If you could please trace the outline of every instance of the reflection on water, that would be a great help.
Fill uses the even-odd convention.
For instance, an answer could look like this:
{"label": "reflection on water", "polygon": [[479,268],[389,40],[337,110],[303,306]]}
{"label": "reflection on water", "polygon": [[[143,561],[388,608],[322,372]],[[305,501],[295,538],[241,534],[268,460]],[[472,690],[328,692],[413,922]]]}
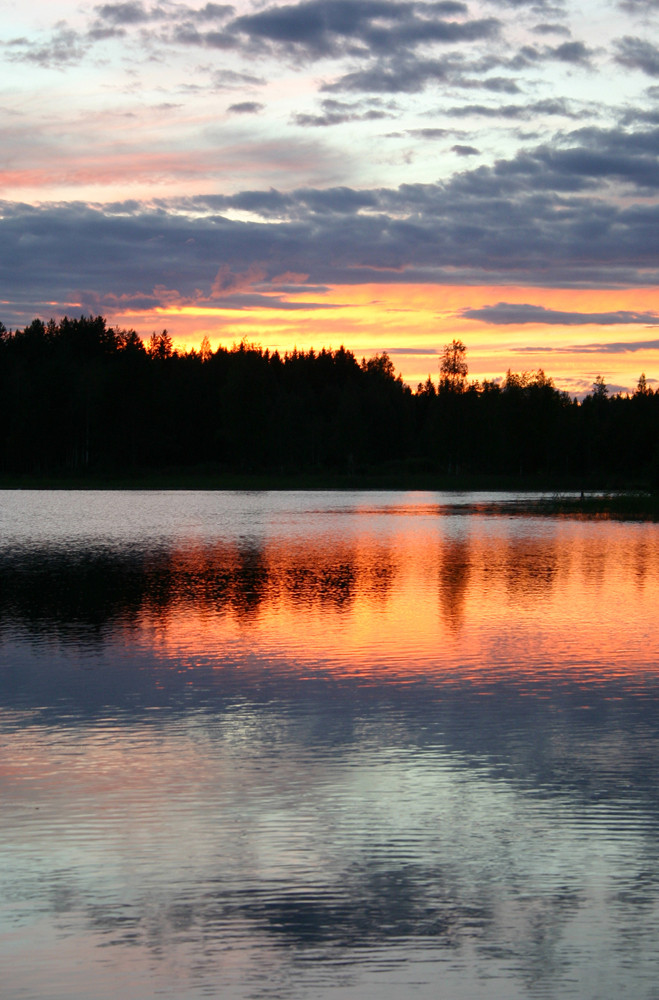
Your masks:
{"label": "reflection on water", "polygon": [[524,517],[488,499],[406,494],[56,494],[0,493],[0,953],[4,998],[300,997],[549,998],[655,998],[659,970],[658,665],[659,530],[656,525]]}

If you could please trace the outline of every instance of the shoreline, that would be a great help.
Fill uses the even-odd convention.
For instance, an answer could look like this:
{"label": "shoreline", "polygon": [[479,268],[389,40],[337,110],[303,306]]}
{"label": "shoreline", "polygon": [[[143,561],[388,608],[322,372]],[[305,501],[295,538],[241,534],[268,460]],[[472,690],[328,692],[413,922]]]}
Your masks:
{"label": "shoreline", "polygon": [[86,474],[0,475],[0,490],[207,490],[212,491],[375,490],[447,492],[542,492],[546,493],[645,492],[648,488],[638,483],[623,483],[592,477],[562,477],[547,475],[445,474],[391,471],[378,471],[358,473],[315,472],[287,474],[255,473],[229,473],[198,470],[163,469],[130,474],[93,472]]}
{"label": "shoreline", "polygon": [[[545,496],[520,500],[515,506],[517,513],[595,519],[619,519],[659,522],[659,492],[642,483],[621,483],[598,477],[566,477],[543,475],[528,476],[453,474],[376,470],[351,474],[345,473],[313,472],[292,474],[234,473],[204,469],[177,469],[146,470],[132,475],[94,472],[83,475],[0,475],[0,491],[126,491],[138,493],[179,491],[244,492],[308,491],[415,492],[466,494],[478,492],[497,493],[541,493]],[[492,513],[498,509],[497,499],[491,501]]]}
{"label": "shoreline", "polygon": [[0,474],[0,490],[205,490],[214,491],[237,490],[273,491],[296,490],[377,490],[451,492],[511,492],[641,494],[657,493],[647,482],[600,475],[575,476],[571,475],[541,474],[446,473],[400,469],[377,468],[355,472],[334,472],[325,470],[290,473],[252,472],[232,472],[204,467],[169,467],[131,472],[93,471],[84,473]]}

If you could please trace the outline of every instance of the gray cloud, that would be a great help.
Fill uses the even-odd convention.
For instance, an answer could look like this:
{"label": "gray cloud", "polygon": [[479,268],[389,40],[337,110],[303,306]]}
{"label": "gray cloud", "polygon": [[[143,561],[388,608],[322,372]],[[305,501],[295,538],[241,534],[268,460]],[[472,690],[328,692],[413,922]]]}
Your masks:
{"label": "gray cloud", "polygon": [[434,43],[451,44],[491,38],[499,31],[499,22],[496,18],[470,19],[467,5],[459,0],[314,0],[303,0],[299,3],[265,6],[256,12],[237,16],[231,5],[209,3],[199,10],[184,4],[146,8],[140,1],[96,6],[90,36],[102,38],[131,27],[143,28],[149,23],[160,26],[158,37],[161,42],[223,50],[237,49],[253,55],[259,51],[304,62],[322,57],[382,57],[412,53],[419,47]]}
{"label": "gray cloud", "polygon": [[523,184],[539,190],[575,191],[598,188],[605,180],[626,183],[640,190],[653,191],[659,189],[659,129],[632,131],[621,129],[602,129],[590,126],[559,137],[550,144],[544,144],[532,150],[519,152],[513,159],[497,161],[489,174],[493,188],[497,179],[504,189]]}
{"label": "gray cloud", "polygon": [[298,113],[293,116],[294,123],[303,127],[324,127],[338,125],[348,122],[378,120],[392,117],[392,111],[379,106],[366,106],[358,104],[343,102],[333,99],[326,99],[321,102],[321,113],[316,115],[305,113]]}
{"label": "gray cloud", "polygon": [[513,81],[498,77],[492,81],[485,74],[501,65],[501,60],[489,55],[486,59],[468,60],[461,53],[451,52],[439,58],[422,58],[404,53],[370,62],[363,68],[353,70],[322,86],[321,90],[329,92],[418,93],[431,84],[442,83],[457,87],[503,89],[516,92],[517,88]]}
{"label": "gray cloud", "polygon": [[659,10],[659,0],[620,0],[618,6],[626,12],[644,17]]}
{"label": "gray cloud", "polygon": [[235,13],[235,9],[232,5],[212,3],[207,3],[203,8],[196,10],[190,12],[190,16],[200,21],[215,20],[224,20],[229,18]]}
{"label": "gray cloud", "polygon": [[451,117],[462,118],[468,116],[474,116],[515,120],[532,120],[540,116],[558,116],[575,119],[580,117],[580,112],[572,108],[568,102],[562,99],[546,99],[524,104],[497,104],[493,105],[479,104],[473,104],[461,105],[446,109],[443,113]]}
{"label": "gray cloud", "polygon": [[568,37],[571,35],[570,29],[564,25],[559,23],[548,23],[539,23],[532,29],[535,34],[542,35],[556,34]]}
{"label": "gray cloud", "polygon": [[480,151],[476,148],[469,145],[456,144],[451,147],[451,150],[461,157],[468,157],[476,155],[479,155]]}
{"label": "gray cloud", "polygon": [[266,83],[264,78],[255,76],[251,74],[225,69],[213,71],[212,78],[213,87],[218,90],[229,90],[239,88],[246,86],[260,86]]}
{"label": "gray cloud", "polygon": [[[311,285],[407,282],[512,284],[576,287],[635,287],[659,284],[659,205],[654,201],[611,199],[611,185],[638,183],[640,191],[659,186],[659,131],[582,129],[489,166],[460,171],[444,183],[404,184],[396,188],[306,187],[291,191],[259,190],[156,201],[152,206],[131,202],[109,206],[74,204],[31,206],[8,202],[0,206],[0,299],[17,303],[29,295],[32,301],[68,302],[100,296],[102,301],[172,293],[187,301],[211,301],[219,268],[255,276],[252,286],[239,289],[241,295],[258,294],[286,274],[305,275]],[[596,323],[603,325],[658,322],[652,312],[567,313],[502,303],[485,313],[466,314],[493,322]],[[252,214],[253,221],[236,221],[226,216],[234,211]],[[19,322],[8,305],[2,318],[6,324]]]}
{"label": "gray cloud", "polygon": [[407,134],[413,137],[433,141],[438,139],[442,139],[455,134],[453,130],[429,127],[428,128],[412,129],[408,130]]}
{"label": "gray cloud", "polygon": [[646,40],[637,37],[625,36],[616,43],[616,51],[615,60],[620,64],[633,69],[637,69],[652,77],[659,77],[659,48]]}
{"label": "gray cloud", "polygon": [[518,325],[527,323],[566,326],[589,325],[619,325],[634,324],[655,325],[659,323],[659,314],[621,310],[605,313],[586,313],[575,311],[561,311],[530,304],[519,304],[500,302],[495,305],[474,309],[463,309],[460,314],[465,318],[475,319],[498,325]]}
{"label": "gray cloud", "polygon": [[99,19],[115,25],[126,25],[141,24],[161,15],[161,11],[148,12],[141,2],[126,2],[113,4],[105,4],[95,7],[95,11]]}
{"label": "gray cloud", "polygon": [[590,67],[592,58],[596,53],[582,42],[578,41],[568,41],[556,46],[545,46],[541,49],[531,45],[524,45],[510,61],[511,68],[522,69],[540,64],[549,61],[556,61]]}
{"label": "gray cloud", "polygon": [[[645,341],[604,343],[594,343],[583,345],[574,345],[557,347],[551,346],[517,347],[512,349],[514,353],[536,353],[579,354],[616,354],[635,353],[639,351],[654,350],[659,350],[659,340],[649,340]],[[619,391],[625,387],[616,387],[608,386],[611,391]],[[656,379],[648,378],[647,382],[656,382]]]}
{"label": "gray cloud", "polygon": [[267,7],[259,12],[234,19],[229,26],[230,30],[245,36],[255,43],[281,49],[309,58],[363,54],[389,54],[415,48],[433,42],[452,43],[489,37],[499,28],[499,22],[494,19],[466,20],[447,20],[451,17],[465,17],[468,12],[467,6],[454,0],[432,3],[396,0],[306,0],[297,4]]}
{"label": "gray cloud", "polygon": [[60,68],[79,62],[83,59],[90,47],[88,40],[72,29],[65,22],[60,22],[56,27],[51,37],[46,42],[39,42],[23,37],[10,40],[4,44],[6,60],[13,62],[24,62],[36,64],[43,67]]}
{"label": "gray cloud", "polygon": [[557,17],[564,13],[562,0],[491,0],[492,3],[502,8],[507,8],[517,11],[527,9],[532,13],[540,15]]}
{"label": "gray cloud", "polygon": [[228,111],[237,114],[257,114],[265,109],[265,105],[252,101],[246,101],[233,104],[228,107]]}

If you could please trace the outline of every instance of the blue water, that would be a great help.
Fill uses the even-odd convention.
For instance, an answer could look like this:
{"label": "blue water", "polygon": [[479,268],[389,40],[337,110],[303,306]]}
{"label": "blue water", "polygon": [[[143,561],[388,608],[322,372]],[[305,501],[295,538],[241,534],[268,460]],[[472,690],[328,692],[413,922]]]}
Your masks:
{"label": "blue water", "polygon": [[388,493],[60,493],[0,492],[0,959],[2,1000],[261,998],[581,998],[659,998],[659,623],[659,530],[656,525],[547,517],[533,512],[533,497]]}

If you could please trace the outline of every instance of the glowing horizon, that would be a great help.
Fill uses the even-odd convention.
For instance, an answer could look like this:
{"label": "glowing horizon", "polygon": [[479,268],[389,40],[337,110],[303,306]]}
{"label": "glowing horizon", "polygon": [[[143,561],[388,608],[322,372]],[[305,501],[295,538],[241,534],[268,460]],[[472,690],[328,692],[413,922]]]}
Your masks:
{"label": "glowing horizon", "polygon": [[[606,329],[615,329],[614,349],[603,339],[601,323],[580,321],[570,324],[533,322],[498,325],[462,316],[462,309],[483,309],[504,301],[513,305],[529,305],[576,315],[659,312],[659,289],[649,288],[599,291],[509,287],[398,285],[341,286],[328,290],[307,309],[224,307],[220,304],[159,307],[150,314],[128,312],[111,317],[112,324],[136,329],[146,340],[152,331],[167,330],[180,350],[198,349],[205,336],[214,350],[247,340],[271,351],[336,349],[342,345],[359,357],[388,352],[398,373],[414,389],[430,375],[436,382],[441,347],[455,338],[467,345],[470,380],[501,380],[507,371],[544,370],[560,389],[579,395],[589,392],[596,376],[602,375],[612,391],[633,391],[642,371],[652,387],[659,385],[656,348],[638,346],[645,340],[652,342],[645,324],[617,322]],[[293,306],[310,298],[302,292],[285,297]]]}
{"label": "glowing horizon", "polygon": [[560,388],[581,396],[601,374],[612,391],[632,391],[642,371],[652,387],[659,387],[659,258],[656,241],[659,185],[659,132],[656,121],[659,10],[654,0],[616,3],[603,12],[599,3],[511,5],[498,0],[435,4],[420,0],[390,0],[378,8],[359,0],[294,0],[286,4],[240,0],[233,5],[137,1],[101,4],[38,0],[19,10],[8,4],[0,17],[5,160],[1,166],[0,319],[9,329],[69,314],[101,314],[146,336],[167,327],[178,346],[197,346],[206,335],[214,347],[247,338],[275,351],[344,346],[359,356],[387,350],[410,386],[436,374],[436,353],[455,337],[467,344],[471,377],[495,379],[512,370],[544,369]]}

